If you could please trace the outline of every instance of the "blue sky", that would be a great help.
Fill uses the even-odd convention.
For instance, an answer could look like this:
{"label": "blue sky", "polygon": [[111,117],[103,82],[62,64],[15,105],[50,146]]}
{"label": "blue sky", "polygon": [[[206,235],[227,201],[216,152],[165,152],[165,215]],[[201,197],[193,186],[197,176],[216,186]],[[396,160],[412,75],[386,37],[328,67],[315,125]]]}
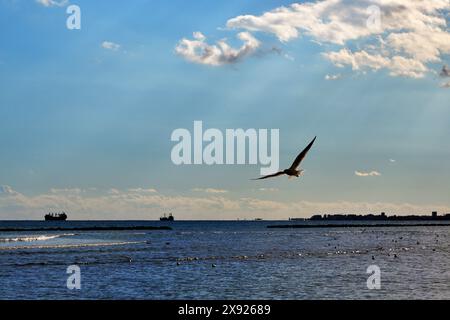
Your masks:
{"label": "blue sky", "polygon": [[[125,3],[117,1],[70,1],[82,9],[82,30],[67,30],[65,6],[43,1],[0,0],[0,149],[0,219],[39,218],[45,211],[63,209],[80,219],[127,218],[157,218],[165,210],[171,210],[181,218],[231,219],[236,218],[306,216],[318,212],[352,212],[385,210],[390,213],[428,213],[435,208],[450,212],[449,182],[450,178],[450,88],[443,88],[448,78],[440,73],[443,66],[450,63],[448,45],[441,40],[448,36],[448,27],[440,25],[441,33],[433,44],[439,53],[437,59],[422,58],[426,53],[408,47],[384,57],[384,49],[372,54],[382,60],[380,66],[357,60],[356,52],[380,36],[371,34],[338,42],[319,34],[309,26],[299,27],[300,35],[285,41],[280,33],[253,29],[243,24],[236,28],[227,27],[227,20],[244,15],[260,16],[283,5],[288,7],[292,1],[152,1],[136,0]],[[192,130],[193,120],[202,120],[205,128],[280,128],[280,162],[282,167],[288,167],[296,154],[317,134],[318,139],[303,165],[305,176],[298,180],[282,178],[257,182],[248,180],[259,174],[259,166],[174,166],[170,160],[171,132],[179,127]],[[243,44],[236,36],[241,31],[248,32],[259,41],[259,47],[236,62],[211,65],[205,62],[192,62],[191,57],[176,52],[182,39],[193,40],[192,32],[202,32],[208,46],[225,37],[236,50]],[[349,48],[359,65],[348,65],[345,60],[335,61],[323,54]],[[392,63],[395,54],[427,67],[417,75],[418,69],[400,69]],[[106,40],[119,46],[114,51],[101,46]],[[354,172],[379,172],[379,176],[358,176]],[[387,27],[384,36],[394,32]],[[347,1],[348,9],[354,2]]]}

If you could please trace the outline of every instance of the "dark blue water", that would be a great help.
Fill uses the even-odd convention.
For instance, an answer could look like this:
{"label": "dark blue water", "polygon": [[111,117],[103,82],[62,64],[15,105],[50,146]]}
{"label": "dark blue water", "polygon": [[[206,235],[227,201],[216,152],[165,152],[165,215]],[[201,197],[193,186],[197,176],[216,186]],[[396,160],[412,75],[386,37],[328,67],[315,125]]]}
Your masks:
{"label": "dark blue water", "polygon": [[[425,299],[450,299],[450,227],[333,228],[303,229],[266,229],[267,225],[275,223],[266,221],[202,222],[176,221],[172,223],[148,221],[23,222],[5,221],[0,223],[0,228],[35,228],[64,226],[68,228],[102,226],[153,226],[170,225],[174,230],[142,231],[78,231],[0,232],[0,299],[331,299],[392,299],[410,298]],[[69,265],[79,265],[81,272],[81,290],[68,290],[66,283],[68,276],[66,270]],[[368,290],[366,282],[369,276],[366,272],[369,265],[378,265],[381,271],[381,290]]]}

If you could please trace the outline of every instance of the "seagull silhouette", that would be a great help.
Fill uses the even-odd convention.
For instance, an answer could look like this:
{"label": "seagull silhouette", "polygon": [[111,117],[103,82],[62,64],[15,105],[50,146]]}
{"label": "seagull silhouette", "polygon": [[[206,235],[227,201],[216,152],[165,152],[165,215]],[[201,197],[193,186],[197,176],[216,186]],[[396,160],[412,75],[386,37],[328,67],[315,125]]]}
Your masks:
{"label": "seagull silhouette", "polygon": [[290,168],[280,171],[276,173],[260,177],[261,178],[251,179],[254,180],[258,180],[270,178],[275,177],[286,174],[290,177],[299,177],[302,173],[305,170],[299,169],[301,170],[297,170],[302,160],[304,159],[308,152],[310,150],[316,139],[316,137],[314,137],[314,138],[304,150],[299,154],[298,155],[292,164]]}

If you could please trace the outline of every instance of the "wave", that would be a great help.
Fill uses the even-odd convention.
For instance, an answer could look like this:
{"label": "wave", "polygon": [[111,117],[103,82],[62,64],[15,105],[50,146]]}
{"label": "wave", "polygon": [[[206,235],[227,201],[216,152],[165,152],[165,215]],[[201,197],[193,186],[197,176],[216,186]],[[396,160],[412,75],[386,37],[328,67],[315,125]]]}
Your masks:
{"label": "wave", "polygon": [[6,238],[0,238],[0,243],[17,242],[25,242],[44,241],[49,240],[57,238],[70,236],[74,236],[75,234],[70,233],[71,234],[46,235],[24,236],[20,237]]}
{"label": "wave", "polygon": [[145,241],[135,241],[131,242],[114,242],[94,243],[72,244],[47,245],[40,245],[16,246],[4,247],[0,247],[0,251],[12,250],[27,249],[57,249],[62,248],[60,249],[69,248],[79,248],[90,247],[113,246],[118,246],[123,245],[136,244],[145,243]]}

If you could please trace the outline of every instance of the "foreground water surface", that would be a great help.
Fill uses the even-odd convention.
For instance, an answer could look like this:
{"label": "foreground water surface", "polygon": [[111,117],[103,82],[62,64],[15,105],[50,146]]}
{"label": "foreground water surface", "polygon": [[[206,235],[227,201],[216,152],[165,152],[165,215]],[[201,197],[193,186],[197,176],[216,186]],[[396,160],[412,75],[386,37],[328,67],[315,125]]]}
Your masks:
{"label": "foreground water surface", "polygon": [[[368,299],[450,299],[450,226],[350,228],[268,229],[266,225],[283,224],[287,222],[247,221],[177,221],[169,223],[150,221],[100,221],[28,222],[2,221],[0,228],[22,228],[120,226],[157,226],[170,225],[172,230],[143,231],[135,230],[111,231],[16,231],[0,232],[0,299]],[[81,290],[67,289],[67,268],[71,265],[79,265],[81,272]],[[367,267],[377,265],[381,271],[381,290],[369,290],[367,286]]]}

